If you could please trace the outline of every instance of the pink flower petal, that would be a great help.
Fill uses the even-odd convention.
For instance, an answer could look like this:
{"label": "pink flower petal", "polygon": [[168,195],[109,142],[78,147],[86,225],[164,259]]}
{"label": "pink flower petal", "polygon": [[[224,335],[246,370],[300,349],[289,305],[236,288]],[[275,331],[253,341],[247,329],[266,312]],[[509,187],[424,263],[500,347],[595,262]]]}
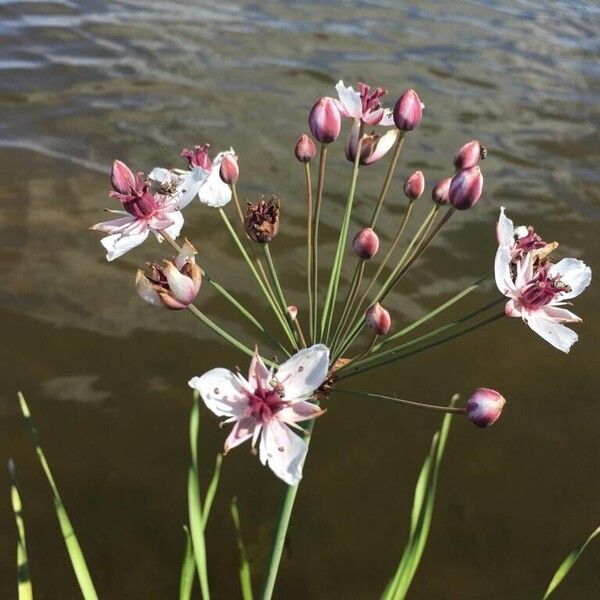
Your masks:
{"label": "pink flower petal", "polygon": [[242,417],[246,411],[247,405],[246,397],[244,394],[244,389],[243,380],[229,370],[222,368],[216,368],[211,370],[199,377],[194,377],[188,382],[189,386],[198,391],[207,407],[217,416],[236,417]]}
{"label": "pink flower petal", "polygon": [[321,386],[327,377],[329,357],[329,350],[324,344],[319,344],[301,350],[281,365],[276,374],[276,380],[284,387],[284,400],[289,401],[301,400],[308,397]]}
{"label": "pink flower petal", "polygon": [[289,485],[296,485],[302,477],[302,469],[308,448],[306,442],[278,420],[274,418],[263,425],[259,451],[259,456],[262,464],[267,466],[281,479]]}

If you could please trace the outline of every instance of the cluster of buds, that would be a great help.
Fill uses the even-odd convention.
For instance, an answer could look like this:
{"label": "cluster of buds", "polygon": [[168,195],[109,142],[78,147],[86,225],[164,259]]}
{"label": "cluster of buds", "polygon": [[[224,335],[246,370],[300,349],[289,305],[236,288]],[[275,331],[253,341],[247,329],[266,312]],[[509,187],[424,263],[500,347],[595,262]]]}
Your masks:
{"label": "cluster of buds", "polygon": [[180,310],[188,307],[195,299],[199,292],[201,284],[201,269],[195,262],[196,249],[186,240],[180,252],[173,260],[165,260],[163,265],[154,262],[148,263],[148,273],[138,269],[136,277],[136,289],[141,298],[150,304],[173,310]]}
{"label": "cluster of buds", "polygon": [[278,234],[280,217],[280,204],[279,199],[273,195],[267,201],[262,197],[255,202],[247,202],[247,210],[244,219],[244,227],[247,235],[253,240],[261,244],[269,243]]}
{"label": "cluster of buds", "polygon": [[457,170],[457,172],[451,180],[448,193],[449,202],[458,210],[464,210],[470,208],[476,204],[480,199],[483,187],[483,177],[479,165],[479,161],[487,156],[487,151],[476,139],[465,144],[457,150],[454,159],[454,165]]}

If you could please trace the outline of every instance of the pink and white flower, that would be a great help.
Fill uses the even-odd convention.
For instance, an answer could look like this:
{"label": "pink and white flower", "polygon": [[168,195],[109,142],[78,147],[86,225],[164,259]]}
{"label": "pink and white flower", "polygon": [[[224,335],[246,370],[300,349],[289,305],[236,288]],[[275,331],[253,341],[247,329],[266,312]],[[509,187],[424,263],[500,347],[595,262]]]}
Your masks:
{"label": "pink and white flower", "polygon": [[361,82],[358,83],[358,92],[354,90],[351,86],[345,87],[344,83],[341,79],[335,87],[338,94],[339,99],[335,101],[338,108],[342,116],[363,122],[368,125],[373,125],[392,126],[394,123],[392,111],[382,106],[382,98],[387,94],[387,90],[379,87],[373,90],[367,85]]}
{"label": "pink and white flower", "polygon": [[577,334],[562,323],[569,322],[581,322],[579,317],[563,307],[571,299],[579,295],[591,282],[591,269],[583,261],[571,258],[566,258],[554,264],[547,260],[540,264],[533,252],[528,252],[514,264],[509,245],[498,247],[495,262],[495,276],[497,288],[510,299],[505,306],[506,316],[519,317],[535,332],[557,349],[567,353],[578,338]]}
{"label": "pink and white flower", "polygon": [[[236,423],[225,442],[225,453],[247,440],[251,440],[253,449],[259,442],[259,458],[263,465],[268,465],[275,474],[289,485],[296,485],[302,477],[302,469],[307,451],[307,444],[298,423],[322,415],[323,409],[308,400],[325,381],[328,373],[329,349],[321,343],[301,350],[281,365],[276,373],[268,369],[256,351],[251,363],[247,380],[240,374],[221,368],[212,369],[203,375],[190,380],[189,385],[198,391],[206,405],[216,416],[227,417],[224,423]],[[293,432],[291,427],[300,431],[299,435]]]}
{"label": "pink and white flower", "polygon": [[153,168],[148,177],[157,184],[159,188],[171,194],[179,207],[184,208],[197,196],[202,203],[212,207],[223,207],[232,199],[232,193],[230,187],[222,179],[220,175],[221,164],[225,156],[230,155],[235,157],[235,153],[232,149],[217,154],[214,160],[210,159],[208,152],[209,145],[196,146],[193,150],[184,149],[180,155],[188,160],[189,171],[174,169],[170,170],[159,167]]}
{"label": "pink and white flower", "polygon": [[106,249],[108,262],[114,260],[145,241],[150,232],[154,233],[159,241],[162,241],[161,231],[174,238],[178,237],[184,222],[177,200],[169,195],[150,191],[148,182],[140,171],[135,177],[130,169],[122,162],[115,159],[111,173],[111,182],[114,190],[108,195],[116,198],[122,203],[124,210],[107,209],[108,212],[123,215],[116,219],[92,225],[91,229],[105,232],[109,234],[100,241]]}
{"label": "pink and white flower", "polygon": [[558,242],[547,243],[537,234],[532,226],[521,226],[515,227],[512,220],[505,215],[505,208],[501,206],[501,210],[496,230],[499,247],[505,247],[509,252],[514,263],[528,253],[532,253],[537,257],[541,259],[545,257],[551,252],[558,247]]}

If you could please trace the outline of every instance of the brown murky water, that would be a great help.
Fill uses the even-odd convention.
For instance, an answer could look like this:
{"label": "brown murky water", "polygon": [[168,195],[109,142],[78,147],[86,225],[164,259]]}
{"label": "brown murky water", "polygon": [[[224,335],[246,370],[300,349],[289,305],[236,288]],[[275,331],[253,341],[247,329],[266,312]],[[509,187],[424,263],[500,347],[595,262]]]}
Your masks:
{"label": "brown murky water", "polygon": [[[424,169],[429,184],[448,172],[450,155],[458,144],[477,136],[489,147],[485,197],[475,210],[457,216],[392,302],[394,323],[406,323],[489,270],[495,249],[494,222],[503,204],[518,223],[533,223],[549,239],[560,239],[563,254],[582,257],[593,269],[600,254],[597,125],[600,75],[597,60],[600,13],[596,2],[420,2],[407,9],[392,1],[338,2],[22,1],[1,0],[0,5],[0,276],[1,371],[0,458],[14,457],[19,468],[34,584],[39,599],[78,598],[49,495],[17,409],[15,390],[26,391],[46,449],[102,598],[174,598],[177,590],[186,508],[188,378],[216,365],[245,364],[245,360],[184,314],[157,311],[141,303],[133,291],[134,268],[163,251],[152,241],[113,264],[106,264],[97,237],[86,228],[103,217],[110,162],[118,156],[139,169],[176,162],[180,148],[209,140],[217,150],[233,145],[241,156],[243,194],[274,192],[284,199],[284,232],[272,247],[292,298],[303,289],[303,178],[290,153],[314,98],[330,92],[339,77],[387,86],[395,95],[410,85],[417,88],[428,108],[422,126],[408,141],[380,233],[387,238],[394,232],[402,206],[399,182],[411,169]],[[556,352],[515,320],[503,320],[471,335],[354,380],[355,387],[436,403],[480,385],[500,388],[510,400],[501,422],[485,433],[457,420],[450,437],[430,540],[410,597],[428,599],[515,599],[539,597],[558,561],[599,523],[598,358],[597,285],[577,300],[581,340],[568,357]],[[404,547],[413,485],[439,417],[371,401],[338,397],[318,424],[306,468],[277,592],[277,598],[377,598]],[[227,458],[208,536],[214,598],[237,597],[236,549],[228,512],[229,498],[237,494],[255,576],[259,578],[284,486],[242,448]],[[198,245],[203,263],[250,305],[256,293],[216,215],[196,205],[187,210],[186,234]],[[331,254],[350,172],[338,144],[328,177],[323,257]],[[0,597],[15,597],[14,531],[6,484],[0,498]],[[600,552],[593,545],[555,598],[588,599],[599,596]],[[201,449],[205,479],[224,437],[214,418],[203,410]],[[353,228],[367,220],[384,166],[364,170]],[[201,300],[207,313],[224,314],[226,325],[251,343],[235,317],[206,286]],[[469,301],[464,311],[494,297],[490,287]]]}

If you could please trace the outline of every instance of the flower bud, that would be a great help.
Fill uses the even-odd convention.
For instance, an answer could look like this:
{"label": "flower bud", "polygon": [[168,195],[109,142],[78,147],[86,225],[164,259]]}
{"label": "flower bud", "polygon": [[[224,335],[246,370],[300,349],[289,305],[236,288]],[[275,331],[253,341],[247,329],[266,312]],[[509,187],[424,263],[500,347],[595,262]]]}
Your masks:
{"label": "flower bud", "polygon": [[470,208],[476,204],[481,196],[483,185],[483,178],[479,166],[475,166],[461,171],[452,178],[449,191],[449,198],[450,202],[457,210],[464,210]]}
{"label": "flower bud", "polygon": [[366,323],[374,332],[378,336],[386,335],[389,331],[391,327],[391,318],[389,312],[382,307],[380,303],[376,303],[369,308],[366,312]]}
{"label": "flower bud", "polygon": [[327,97],[323,97],[315,103],[310,112],[308,121],[310,129],[315,139],[322,143],[330,143],[335,141],[339,135],[341,130],[341,116],[333,98]]}
{"label": "flower bud", "polygon": [[432,199],[436,204],[440,205],[444,205],[450,202],[449,196],[449,192],[452,178],[448,177],[440,180],[437,182],[432,191]]}
{"label": "flower bud", "polygon": [[184,149],[181,151],[180,156],[184,158],[188,161],[188,166],[192,169],[196,167],[199,167],[206,170],[210,169],[212,165],[212,161],[209,156],[208,151],[211,144],[203,144],[205,145],[195,146],[194,150]]}
{"label": "flower bud", "polygon": [[253,240],[261,244],[268,243],[277,235],[279,228],[279,223],[280,203],[276,196],[272,195],[267,202],[262,197],[255,203],[247,202],[247,211],[244,220],[244,225],[247,235]]}
{"label": "flower bud", "polygon": [[121,161],[115,159],[111,171],[111,184],[115,191],[121,194],[130,194],[132,190],[136,189],[136,179],[127,165]]}
{"label": "flower bud", "polygon": [[236,155],[231,152],[224,154],[224,155],[221,161],[220,170],[219,172],[221,180],[228,185],[235,185],[239,178],[239,167]]}
{"label": "flower bud", "polygon": [[393,114],[394,121],[397,128],[404,131],[409,131],[418,126],[422,119],[422,112],[424,107],[416,91],[409,89],[399,98],[394,107]]}
{"label": "flower bud", "polygon": [[407,178],[404,183],[404,192],[407,197],[412,200],[416,200],[421,196],[424,191],[425,187],[425,180],[422,171],[416,171]]}
{"label": "flower bud", "polygon": [[289,305],[291,306],[287,306],[287,311],[290,317],[291,321],[295,321],[297,317],[298,311],[298,309],[296,305]]}
{"label": "flower bud", "polygon": [[195,300],[201,285],[201,269],[195,262],[194,256],[196,252],[193,246],[186,240],[178,256],[172,261],[164,260],[164,267],[154,262],[149,264],[149,273],[138,270],[136,277],[136,289],[141,298],[150,304],[164,307],[171,310],[180,310],[185,308]]}
{"label": "flower bud", "polygon": [[373,228],[367,227],[359,231],[353,239],[352,246],[354,252],[361,260],[368,260],[374,257],[378,250],[379,246],[379,239]]}
{"label": "flower bud", "polygon": [[297,141],[294,152],[296,158],[299,162],[306,163],[310,162],[314,156],[316,151],[314,143],[307,134],[303,134]]}
{"label": "flower bud", "polygon": [[482,146],[478,140],[474,140],[465,144],[456,151],[453,161],[455,168],[458,170],[466,169],[477,165],[481,159],[485,159],[487,152],[486,148]]}
{"label": "flower bud", "polygon": [[466,414],[470,421],[479,427],[484,428],[493,424],[500,416],[506,401],[504,397],[498,392],[489,388],[479,388],[468,398],[466,409]]}

